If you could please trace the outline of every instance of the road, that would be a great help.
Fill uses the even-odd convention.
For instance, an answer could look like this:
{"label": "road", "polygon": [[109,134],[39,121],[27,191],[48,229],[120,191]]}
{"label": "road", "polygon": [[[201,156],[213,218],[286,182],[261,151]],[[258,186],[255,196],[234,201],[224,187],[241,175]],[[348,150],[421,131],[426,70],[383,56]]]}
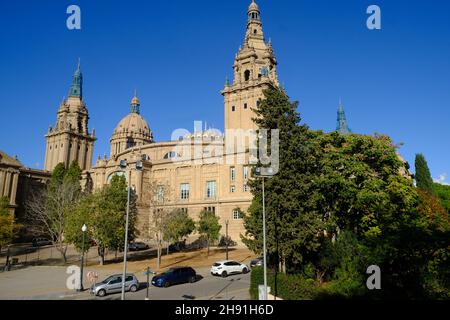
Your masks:
{"label": "road", "polygon": [[[7,272],[0,273],[0,299],[51,300],[111,300],[120,299],[120,294],[114,294],[103,298],[91,296],[88,292],[78,293],[76,291],[67,289],[66,282],[69,276],[66,272],[66,267],[33,267]],[[149,300],[183,300],[187,299],[206,300],[249,300],[250,273],[245,275],[242,274],[230,276],[226,278],[214,277],[209,273],[209,268],[197,268],[196,270],[201,279],[194,283],[190,283],[177,285],[167,288],[149,287]],[[138,279],[142,284],[140,290],[134,293],[126,293],[126,300],[144,300],[146,296],[146,287],[145,289],[146,276],[142,273],[136,275]],[[109,274],[120,273],[118,270],[103,270],[98,271],[100,279],[106,278]],[[85,288],[90,285],[85,281]],[[92,270],[88,267],[87,271]]]}

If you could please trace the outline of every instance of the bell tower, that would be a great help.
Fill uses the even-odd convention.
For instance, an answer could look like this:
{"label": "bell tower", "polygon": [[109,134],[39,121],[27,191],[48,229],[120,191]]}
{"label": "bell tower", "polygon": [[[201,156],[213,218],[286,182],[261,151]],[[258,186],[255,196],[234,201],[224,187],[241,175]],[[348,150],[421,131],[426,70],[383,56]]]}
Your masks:
{"label": "bell tower", "polygon": [[78,66],[74,74],[68,98],[63,100],[60,105],[57,114],[57,118],[55,127],[50,126],[46,138],[47,143],[46,147],[45,170],[52,171],[58,163],[64,163],[67,168],[73,160],[77,161],[82,170],[87,170],[91,168],[94,142],[96,140],[94,130],[91,134],[88,130],[88,121],[89,119],[87,107],[84,103],[82,94],[83,78],[80,66],[78,62]]}
{"label": "bell tower", "polygon": [[277,63],[271,42],[266,42],[264,36],[259,7],[253,0],[248,9],[247,16],[247,28],[244,43],[239,49],[235,57],[235,61],[233,66],[234,76],[232,84],[227,80],[224,88],[221,93],[224,97],[224,104],[225,130],[232,129],[256,129],[256,126],[252,120],[255,116],[253,110],[259,105],[259,101],[264,98],[263,90],[271,86],[279,86],[276,69]]}

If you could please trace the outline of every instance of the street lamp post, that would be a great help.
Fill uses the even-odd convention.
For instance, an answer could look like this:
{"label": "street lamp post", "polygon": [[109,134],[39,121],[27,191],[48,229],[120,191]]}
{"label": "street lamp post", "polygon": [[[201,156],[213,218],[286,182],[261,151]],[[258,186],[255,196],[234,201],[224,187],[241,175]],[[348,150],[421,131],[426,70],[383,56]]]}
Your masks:
{"label": "street lamp post", "polygon": [[[128,172],[127,203],[126,215],[125,230],[125,238],[123,264],[122,282],[121,295],[121,300],[125,300],[125,293],[126,271],[127,258],[128,244],[128,240],[129,218],[130,205],[131,189],[131,167]],[[120,169],[126,169],[128,165],[126,160],[120,160]],[[136,165],[136,170],[142,170],[142,162],[137,160]]]}
{"label": "street lamp post", "polygon": [[78,291],[82,292],[83,290],[84,292],[83,281],[83,276],[84,260],[85,242],[85,234],[87,230],[87,227],[84,223],[81,229],[82,231],[82,250],[81,263],[80,282],[80,287]]}
{"label": "street lamp post", "polygon": [[226,231],[226,235],[225,239],[226,245],[226,260],[230,259],[229,258],[228,252],[229,252],[228,248],[229,246],[228,229],[229,220],[227,218],[225,221]]}
{"label": "street lamp post", "polygon": [[267,173],[262,173],[262,168],[256,168],[255,172],[255,176],[262,178],[262,207],[263,233],[263,262],[264,284],[264,289],[263,300],[268,300],[267,275],[267,255],[266,234],[266,221],[265,198],[265,178],[273,177],[273,170],[270,168],[263,168],[267,170]]}

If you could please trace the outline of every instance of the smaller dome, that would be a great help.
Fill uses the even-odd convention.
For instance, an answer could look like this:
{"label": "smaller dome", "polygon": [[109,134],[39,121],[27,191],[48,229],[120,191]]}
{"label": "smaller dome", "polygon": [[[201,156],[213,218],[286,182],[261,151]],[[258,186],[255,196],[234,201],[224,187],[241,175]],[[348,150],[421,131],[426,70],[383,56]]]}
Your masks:
{"label": "smaller dome", "polygon": [[259,11],[259,7],[258,6],[254,0],[252,0],[252,2],[249,7],[248,11]]}
{"label": "smaller dome", "polygon": [[125,131],[137,133],[142,133],[146,135],[150,136],[151,134],[149,127],[145,119],[140,115],[136,113],[131,113],[121,120],[114,131],[114,133],[119,133]]}

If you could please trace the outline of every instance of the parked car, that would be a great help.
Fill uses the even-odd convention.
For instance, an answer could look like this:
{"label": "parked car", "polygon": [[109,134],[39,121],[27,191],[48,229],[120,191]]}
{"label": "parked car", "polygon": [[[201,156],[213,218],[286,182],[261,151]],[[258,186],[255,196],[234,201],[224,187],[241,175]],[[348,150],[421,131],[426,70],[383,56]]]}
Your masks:
{"label": "parked car", "polygon": [[130,243],[128,247],[129,251],[138,251],[145,250],[149,249],[149,247],[146,243],[142,242],[132,242],[134,243]]}
{"label": "parked car", "polygon": [[249,272],[249,267],[245,264],[235,261],[229,260],[225,260],[227,261],[220,261],[213,264],[211,268],[211,274],[220,276],[225,277],[232,274],[242,273],[245,274]]}
{"label": "parked car", "polygon": [[257,266],[262,266],[263,264],[263,257],[261,256],[256,258],[252,260],[251,259],[250,266],[252,268],[253,268]]}
{"label": "parked car", "polygon": [[[122,288],[122,274],[116,274],[110,276],[101,282],[95,284],[90,288],[90,293],[102,297],[108,294],[121,292]],[[127,274],[125,280],[125,290],[127,291],[136,292],[139,287],[139,282],[134,274]]]}
{"label": "parked car", "polygon": [[152,285],[159,287],[168,287],[175,284],[184,283],[188,282],[193,283],[196,281],[197,277],[196,271],[190,267],[176,267],[168,269],[166,272],[157,275],[153,277],[151,281]]}
{"label": "parked car", "polygon": [[32,246],[35,247],[39,247],[43,246],[52,245],[52,241],[46,238],[34,238],[32,241]]}

